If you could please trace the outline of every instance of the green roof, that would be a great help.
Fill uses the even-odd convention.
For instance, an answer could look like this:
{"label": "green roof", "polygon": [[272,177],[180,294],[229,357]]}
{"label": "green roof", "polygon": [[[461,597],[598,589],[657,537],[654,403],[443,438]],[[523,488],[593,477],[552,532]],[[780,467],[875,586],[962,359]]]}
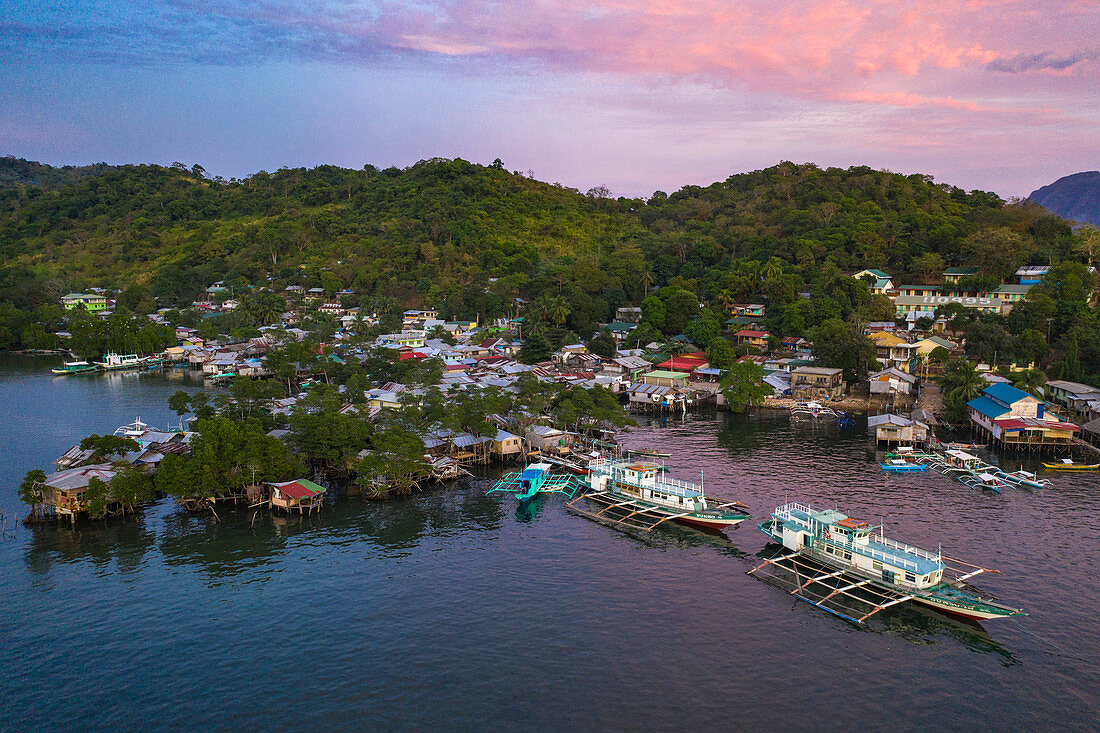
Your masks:
{"label": "green roof", "polygon": [[1032,284],[1003,284],[994,291],[995,293],[1010,294],[1018,294],[1023,295],[1028,293],[1033,286]]}
{"label": "green roof", "polygon": [[978,268],[966,267],[951,267],[944,270],[944,275],[973,275],[979,272]]}
{"label": "green roof", "polygon": [[608,328],[612,331],[625,331],[635,329],[637,326],[637,324],[616,321],[609,324]]}
{"label": "green roof", "polygon": [[685,379],[690,376],[688,373],[675,371],[659,370],[655,370],[645,374],[644,377],[653,377],[667,379]]}

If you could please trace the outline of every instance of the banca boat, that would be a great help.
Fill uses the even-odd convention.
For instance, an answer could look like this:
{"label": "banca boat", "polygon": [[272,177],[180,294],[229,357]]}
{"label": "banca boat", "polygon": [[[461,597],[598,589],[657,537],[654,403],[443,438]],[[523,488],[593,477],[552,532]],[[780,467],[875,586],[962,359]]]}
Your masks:
{"label": "banca boat", "polygon": [[809,402],[798,402],[789,409],[792,417],[814,418],[825,417],[834,418],[839,417],[841,413],[829,407],[813,401]]}
{"label": "banca boat", "polygon": [[1044,479],[1039,479],[1035,473],[1021,469],[1010,472],[1001,472],[997,475],[1010,483],[1031,488],[1044,488],[1050,485],[1051,481]]}
{"label": "banca boat", "polygon": [[903,458],[893,458],[884,463],[879,462],[881,467],[884,472],[904,473],[907,472],[923,472],[927,470],[927,465],[910,461]]}
{"label": "banca boat", "polygon": [[663,452],[650,448],[635,448],[637,449],[628,448],[625,452],[629,455],[635,455],[652,457],[663,458],[671,457],[671,453]]}
{"label": "banca boat", "polygon": [[[570,507],[585,516],[635,529],[648,531],[668,521],[674,521],[714,529],[734,526],[751,517],[745,506],[737,502],[721,502],[705,495],[702,485],[686,482],[667,476],[659,464],[603,457],[588,463],[589,472],[578,479],[588,491],[569,503]],[[597,504],[597,508],[582,506],[581,501]]]}
{"label": "banca boat", "polygon": [[[107,353],[102,362],[93,362],[99,367],[107,371],[112,371],[137,368],[143,367],[149,364],[148,358],[140,356],[136,354],[128,354],[122,355],[114,353]],[[159,365],[159,358],[157,362]]]}
{"label": "banca boat", "polygon": [[507,472],[491,487],[487,493],[512,491],[516,500],[527,501],[540,494],[560,493],[572,498],[582,485],[573,474],[552,474],[553,465],[547,463],[528,464],[522,471]]}
{"label": "banca boat", "polygon": [[51,369],[54,374],[65,375],[70,375],[92,373],[99,371],[99,367],[86,361],[73,361],[71,362],[64,362],[63,366]]}
{"label": "banca boat", "polygon": [[790,552],[767,560],[749,573],[789,590],[794,595],[831,613],[861,623],[870,616],[888,607],[910,601],[967,619],[980,620],[1025,615],[1023,611],[1000,603],[964,583],[968,579],[985,572],[996,572],[890,539],[863,521],[851,518],[837,510],[826,510],[797,502],[779,506],[759,527],[764,534]]}
{"label": "banca boat", "polygon": [[967,474],[957,475],[956,478],[959,482],[971,488],[988,490],[1000,493],[1002,488],[1012,485],[1001,475],[997,475],[1001,472],[994,473],[987,471],[975,470]]}
{"label": "banca boat", "polygon": [[1073,462],[1071,459],[1063,459],[1058,463],[1051,463],[1043,462],[1044,468],[1048,470],[1065,471],[1095,471],[1100,470],[1100,464],[1081,464]]}

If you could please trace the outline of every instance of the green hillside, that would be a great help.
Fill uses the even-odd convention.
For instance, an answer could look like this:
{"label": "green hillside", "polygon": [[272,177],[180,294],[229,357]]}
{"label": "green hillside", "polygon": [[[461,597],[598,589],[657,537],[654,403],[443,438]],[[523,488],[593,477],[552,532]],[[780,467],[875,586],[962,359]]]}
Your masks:
{"label": "green hillside", "polygon": [[[861,167],[838,169],[788,163],[645,199],[614,198],[595,188],[587,194],[506,171],[498,164],[486,167],[459,160],[428,160],[406,168],[349,170],[331,166],[261,172],[242,180],[209,179],[200,167],[126,166],[64,170],[4,158],[0,188],[0,301],[25,314],[56,301],[62,293],[97,285],[121,290],[135,284],[147,287],[162,304],[187,304],[214,281],[225,280],[234,287],[299,284],[335,291],[350,287],[365,304],[384,296],[406,306],[436,304],[447,317],[493,317],[507,312],[514,297],[562,296],[568,306],[555,308],[563,327],[585,336],[617,307],[642,301],[648,286],[664,287],[662,302],[685,290],[714,308],[714,318],[724,318],[725,304],[750,300],[768,303],[769,328],[797,336],[832,318],[888,318],[891,307],[843,274],[866,268],[885,269],[897,283],[936,280],[947,265],[980,267],[975,285],[1001,282],[1022,265],[1082,261],[1081,244],[1066,222],[1030,202],[1006,203],[992,193],[962,190],[917,174],[907,176]],[[1078,317],[1066,315],[1051,341],[1068,331]],[[684,324],[679,314],[662,331]]]}

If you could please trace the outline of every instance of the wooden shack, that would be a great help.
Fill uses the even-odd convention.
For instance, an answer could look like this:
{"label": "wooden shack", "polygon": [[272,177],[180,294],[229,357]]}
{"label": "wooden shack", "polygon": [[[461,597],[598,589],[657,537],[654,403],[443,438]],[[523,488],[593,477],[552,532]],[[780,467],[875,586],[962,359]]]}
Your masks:
{"label": "wooden shack", "polygon": [[315,509],[320,509],[326,488],[306,479],[299,479],[291,481],[278,483],[270,482],[266,484],[271,490],[270,501],[272,508],[280,508],[290,513],[296,510],[300,513],[311,512]]}
{"label": "wooden shack", "polygon": [[500,457],[502,460],[509,457],[517,458],[521,456],[523,452],[522,438],[503,430],[498,429],[496,434],[491,441],[490,450],[491,455]]}

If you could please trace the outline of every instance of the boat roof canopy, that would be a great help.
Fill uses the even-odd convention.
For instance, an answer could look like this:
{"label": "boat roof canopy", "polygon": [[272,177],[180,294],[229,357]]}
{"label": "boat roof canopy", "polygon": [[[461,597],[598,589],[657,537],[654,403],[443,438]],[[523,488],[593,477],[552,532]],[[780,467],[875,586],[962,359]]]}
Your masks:
{"label": "boat roof canopy", "polygon": [[846,518],[835,523],[839,526],[851,529],[863,529],[869,527],[867,522],[850,518]]}
{"label": "boat roof canopy", "polygon": [[847,515],[835,510],[825,510],[811,515],[811,519],[824,524],[835,524],[847,519],[848,519]]}

